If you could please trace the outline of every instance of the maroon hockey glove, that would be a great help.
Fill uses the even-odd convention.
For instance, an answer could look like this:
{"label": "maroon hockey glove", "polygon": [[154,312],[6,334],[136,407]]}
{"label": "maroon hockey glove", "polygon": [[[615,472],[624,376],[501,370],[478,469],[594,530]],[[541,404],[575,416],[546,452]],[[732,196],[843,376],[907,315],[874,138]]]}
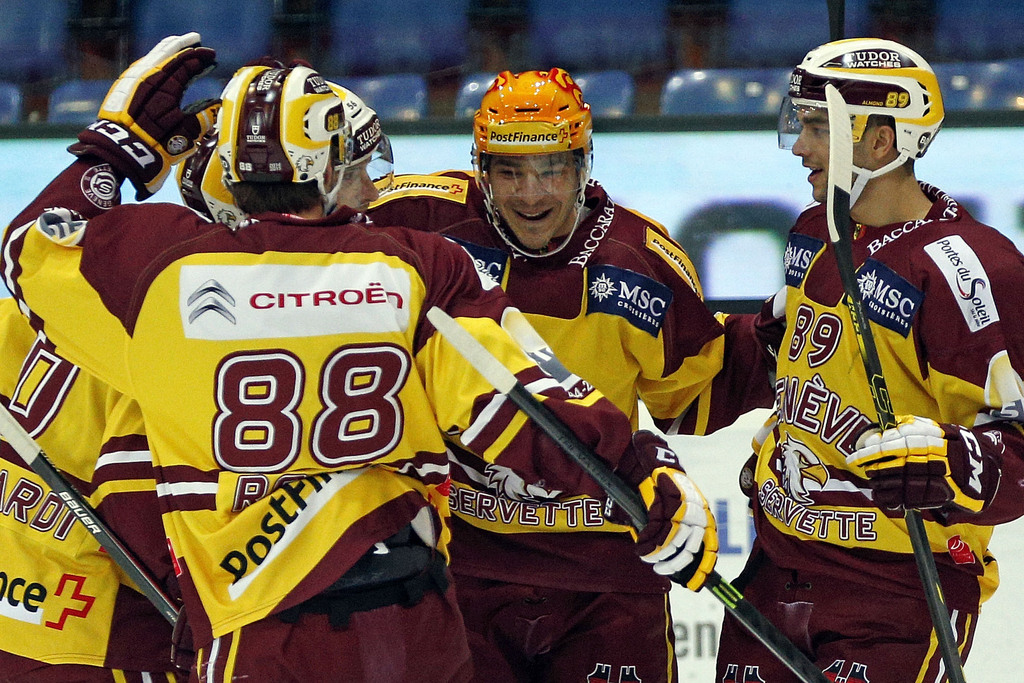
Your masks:
{"label": "maroon hockey glove", "polygon": [[911,416],[898,416],[896,426],[881,432],[876,429],[868,432],[859,439],[859,447],[846,461],[855,471],[862,470],[878,506],[890,509],[907,508],[918,509],[955,508],[972,513],[979,513],[993,500],[1000,478],[998,459],[992,452],[1000,446],[986,434],[978,435],[973,431],[957,425],[939,423],[927,418]]}
{"label": "maroon hockey glove", "polygon": [[161,187],[173,165],[195,151],[197,142],[215,123],[219,100],[208,100],[181,110],[181,100],[190,82],[212,68],[215,63],[215,50],[200,46],[200,34],[190,33],[183,36],[172,36],[164,39],[146,55],[135,62],[115,81],[102,103],[98,120],[81,132],[69,151],[78,156],[93,155],[102,159],[132,182],[139,200],[149,197]]}

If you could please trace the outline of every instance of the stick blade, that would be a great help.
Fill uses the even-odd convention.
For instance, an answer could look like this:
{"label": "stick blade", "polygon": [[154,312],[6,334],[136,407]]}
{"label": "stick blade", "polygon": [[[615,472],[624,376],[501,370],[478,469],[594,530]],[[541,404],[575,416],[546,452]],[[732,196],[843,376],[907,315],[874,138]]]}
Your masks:
{"label": "stick blade", "polygon": [[848,108],[837,88],[831,84],[827,84],[825,88],[829,127],[829,163],[827,201],[828,226],[831,240],[836,243],[849,236],[849,215],[853,170],[852,156],[853,152],[852,130]]}
{"label": "stick blade", "polygon": [[460,324],[439,307],[433,306],[425,315],[442,336],[500,393],[508,394],[517,383],[515,376],[506,368],[476,339]]}

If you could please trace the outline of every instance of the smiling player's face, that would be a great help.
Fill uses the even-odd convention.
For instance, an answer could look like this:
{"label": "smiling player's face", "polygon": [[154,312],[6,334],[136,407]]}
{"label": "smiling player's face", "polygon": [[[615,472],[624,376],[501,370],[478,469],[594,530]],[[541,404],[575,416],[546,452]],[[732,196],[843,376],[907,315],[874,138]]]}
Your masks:
{"label": "smiling player's face", "polygon": [[576,223],[576,199],[578,192],[579,175],[571,152],[558,152],[544,155],[494,155],[489,163],[488,176],[494,207],[523,245],[532,249],[541,249],[550,243],[552,239],[568,235]]}

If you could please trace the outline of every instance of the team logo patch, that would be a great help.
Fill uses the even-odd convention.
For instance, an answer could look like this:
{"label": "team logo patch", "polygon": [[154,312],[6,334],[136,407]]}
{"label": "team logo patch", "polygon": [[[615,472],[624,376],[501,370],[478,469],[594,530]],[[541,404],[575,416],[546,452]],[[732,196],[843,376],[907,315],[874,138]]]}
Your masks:
{"label": "team logo patch", "polygon": [[784,268],[786,284],[793,287],[799,287],[805,278],[810,265],[816,255],[820,252],[824,245],[824,241],[806,235],[794,233],[789,236],[784,256]]}
{"label": "team logo patch", "polygon": [[503,281],[509,255],[501,249],[485,247],[458,238],[448,237],[454,242],[458,244],[469,253],[478,272],[488,277],[500,285]]}
{"label": "team logo patch", "polygon": [[93,204],[99,208],[105,210],[111,208],[115,203],[119,195],[119,182],[114,175],[110,164],[100,164],[91,167],[85,171],[80,180],[80,188],[83,195]]}
{"label": "team logo patch", "polygon": [[166,146],[167,150],[171,155],[176,156],[185,152],[189,147],[191,143],[185,136],[179,135],[175,135],[168,141]]}
{"label": "team logo patch", "polygon": [[892,270],[877,260],[868,258],[857,273],[857,281],[869,319],[906,337],[909,333],[913,319],[923,300],[924,294]]}
{"label": "team logo patch", "polygon": [[948,551],[950,556],[957,565],[967,565],[974,564],[976,561],[974,554],[969,545],[958,534],[948,539],[947,544]]}
{"label": "team logo patch", "polygon": [[781,484],[791,498],[801,503],[810,504],[814,502],[810,495],[809,490],[823,490],[829,479],[827,468],[823,465],[818,457],[802,442],[787,435],[780,445],[781,456],[778,461],[781,475]]}
{"label": "team logo patch", "polygon": [[931,243],[924,247],[925,251],[936,264],[947,282],[970,330],[976,332],[993,323],[1000,320],[991,291],[991,282],[976,253],[960,236],[952,235]]}
{"label": "team logo patch", "polygon": [[605,265],[589,268],[587,272],[587,314],[602,313],[616,315],[624,318],[636,327],[656,338],[661,328],[665,315],[673,297],[671,289],[661,283],[629,270]]}

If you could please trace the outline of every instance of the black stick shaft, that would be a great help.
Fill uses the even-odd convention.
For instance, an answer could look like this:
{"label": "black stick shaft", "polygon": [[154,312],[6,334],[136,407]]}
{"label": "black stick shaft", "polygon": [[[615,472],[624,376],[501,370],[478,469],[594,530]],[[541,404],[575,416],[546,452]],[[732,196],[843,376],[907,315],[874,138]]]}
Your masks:
{"label": "black stick shaft", "polygon": [[113,560],[135,584],[172,626],[178,621],[179,611],[173,602],[119,538],[113,530],[108,527],[89,503],[64,477],[52,463],[35,440],[31,437],[4,406],[0,405],[0,433],[18,454],[46,483],[64,502],[76,517],[90,532]]}
{"label": "black stick shaft", "polygon": [[[852,258],[852,240],[850,210],[851,202],[850,188],[853,172],[853,144],[849,114],[844,100],[835,86],[828,84],[826,90],[830,134],[829,145],[829,174],[827,203],[830,238],[844,292],[844,298],[857,340],[873,403],[881,430],[896,425],[895,417],[874,338],[858,284]],[[949,680],[953,683],[965,683],[965,676],[943,595],[937,568],[920,511],[907,508],[904,517],[924,594]]]}

